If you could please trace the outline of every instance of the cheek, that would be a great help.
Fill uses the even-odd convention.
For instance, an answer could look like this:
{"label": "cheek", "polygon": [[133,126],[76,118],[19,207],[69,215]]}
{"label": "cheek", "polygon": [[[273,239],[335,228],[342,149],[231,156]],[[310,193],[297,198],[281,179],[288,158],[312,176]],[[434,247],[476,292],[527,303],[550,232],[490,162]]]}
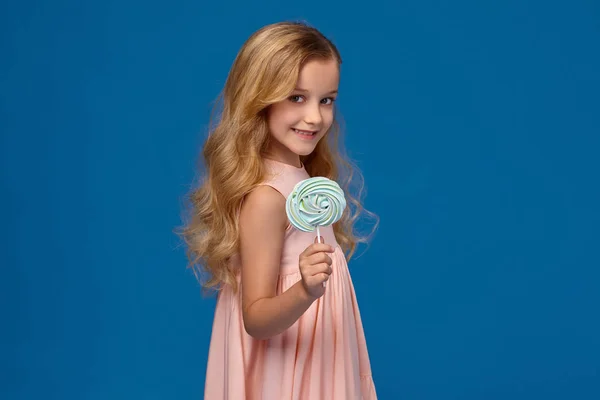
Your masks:
{"label": "cheek", "polygon": [[279,126],[281,125],[282,117],[282,113],[280,109],[276,108],[272,108],[268,116],[268,126],[271,131],[277,131]]}
{"label": "cheek", "polygon": [[329,111],[323,114],[324,122],[324,123],[328,128],[333,122],[334,118],[334,114],[333,110],[329,110]]}
{"label": "cheek", "polygon": [[284,106],[280,106],[273,109],[269,116],[269,125],[272,129],[276,129],[276,128],[280,129],[295,122],[294,118],[295,118],[294,112],[288,108]]}

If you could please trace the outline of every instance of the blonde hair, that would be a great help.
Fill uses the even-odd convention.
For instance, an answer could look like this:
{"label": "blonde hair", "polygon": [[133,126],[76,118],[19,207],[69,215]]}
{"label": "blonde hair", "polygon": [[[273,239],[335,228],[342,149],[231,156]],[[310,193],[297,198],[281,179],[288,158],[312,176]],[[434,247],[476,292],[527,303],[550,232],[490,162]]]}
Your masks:
{"label": "blonde hair", "polygon": [[[238,210],[244,197],[254,189],[266,176],[261,158],[269,147],[270,137],[267,124],[267,110],[269,106],[287,98],[295,87],[301,67],[309,60],[316,59],[342,61],[335,45],[314,28],[300,22],[284,22],[266,26],[255,32],[244,44],[235,59],[221,94],[222,107],[218,122],[210,132],[203,148],[205,170],[203,183],[189,195],[190,211],[189,220],[180,232],[187,246],[187,253],[191,267],[204,288],[221,288],[225,283],[237,290],[236,272],[230,262],[232,256],[238,252]],[[353,227],[361,210],[376,218],[373,233],[378,225],[378,216],[363,209],[360,199],[364,187],[361,174],[344,155],[339,145],[339,123],[335,118],[332,127],[310,155],[300,157],[309,176],[323,176],[337,181],[344,190],[348,204],[340,220],[333,225],[336,238],[349,262],[359,242],[367,242],[367,238],[355,236]],[[357,198],[350,193],[349,187],[355,176],[359,178]],[[204,272],[207,276],[204,282],[200,279]],[[346,172],[346,176],[341,176],[340,171]]]}

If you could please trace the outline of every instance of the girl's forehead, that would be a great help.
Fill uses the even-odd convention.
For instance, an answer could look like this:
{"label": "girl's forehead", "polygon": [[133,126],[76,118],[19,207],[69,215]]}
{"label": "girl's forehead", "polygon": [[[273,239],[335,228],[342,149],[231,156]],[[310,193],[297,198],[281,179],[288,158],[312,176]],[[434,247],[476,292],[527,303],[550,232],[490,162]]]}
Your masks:
{"label": "girl's forehead", "polygon": [[302,91],[311,91],[326,92],[337,91],[339,83],[339,68],[337,62],[330,60],[314,60],[308,62],[301,68],[296,85],[296,89]]}

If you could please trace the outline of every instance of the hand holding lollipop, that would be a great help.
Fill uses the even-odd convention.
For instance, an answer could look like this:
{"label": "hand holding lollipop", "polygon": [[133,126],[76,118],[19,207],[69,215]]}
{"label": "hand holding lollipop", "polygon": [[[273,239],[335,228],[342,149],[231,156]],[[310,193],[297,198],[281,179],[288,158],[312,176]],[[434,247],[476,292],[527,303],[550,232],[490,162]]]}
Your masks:
{"label": "hand holding lollipop", "polygon": [[[317,241],[321,243],[319,227],[331,225],[340,219],[346,206],[346,202],[343,191],[337,183],[325,177],[313,177],[299,182],[294,188],[288,197],[286,203],[286,212],[291,224],[296,228],[305,232],[317,231]],[[321,296],[324,292],[323,288],[331,273],[331,258],[324,252],[333,252],[332,248],[322,243],[310,245],[300,256],[300,270],[305,288],[309,294],[316,298]]]}

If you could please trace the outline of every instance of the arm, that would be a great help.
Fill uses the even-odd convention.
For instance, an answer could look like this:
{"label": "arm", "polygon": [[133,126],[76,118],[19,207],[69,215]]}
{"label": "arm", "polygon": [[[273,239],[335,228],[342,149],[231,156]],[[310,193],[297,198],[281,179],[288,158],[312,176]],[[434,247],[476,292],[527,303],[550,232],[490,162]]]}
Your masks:
{"label": "arm", "polygon": [[260,186],[247,196],[240,213],[240,247],[242,282],[242,304],[244,325],[247,333],[257,339],[267,339],[282,332],[294,324],[297,320],[309,307],[315,299],[307,293],[301,280],[279,296],[275,295],[286,226],[285,199],[277,191],[268,186]]}

